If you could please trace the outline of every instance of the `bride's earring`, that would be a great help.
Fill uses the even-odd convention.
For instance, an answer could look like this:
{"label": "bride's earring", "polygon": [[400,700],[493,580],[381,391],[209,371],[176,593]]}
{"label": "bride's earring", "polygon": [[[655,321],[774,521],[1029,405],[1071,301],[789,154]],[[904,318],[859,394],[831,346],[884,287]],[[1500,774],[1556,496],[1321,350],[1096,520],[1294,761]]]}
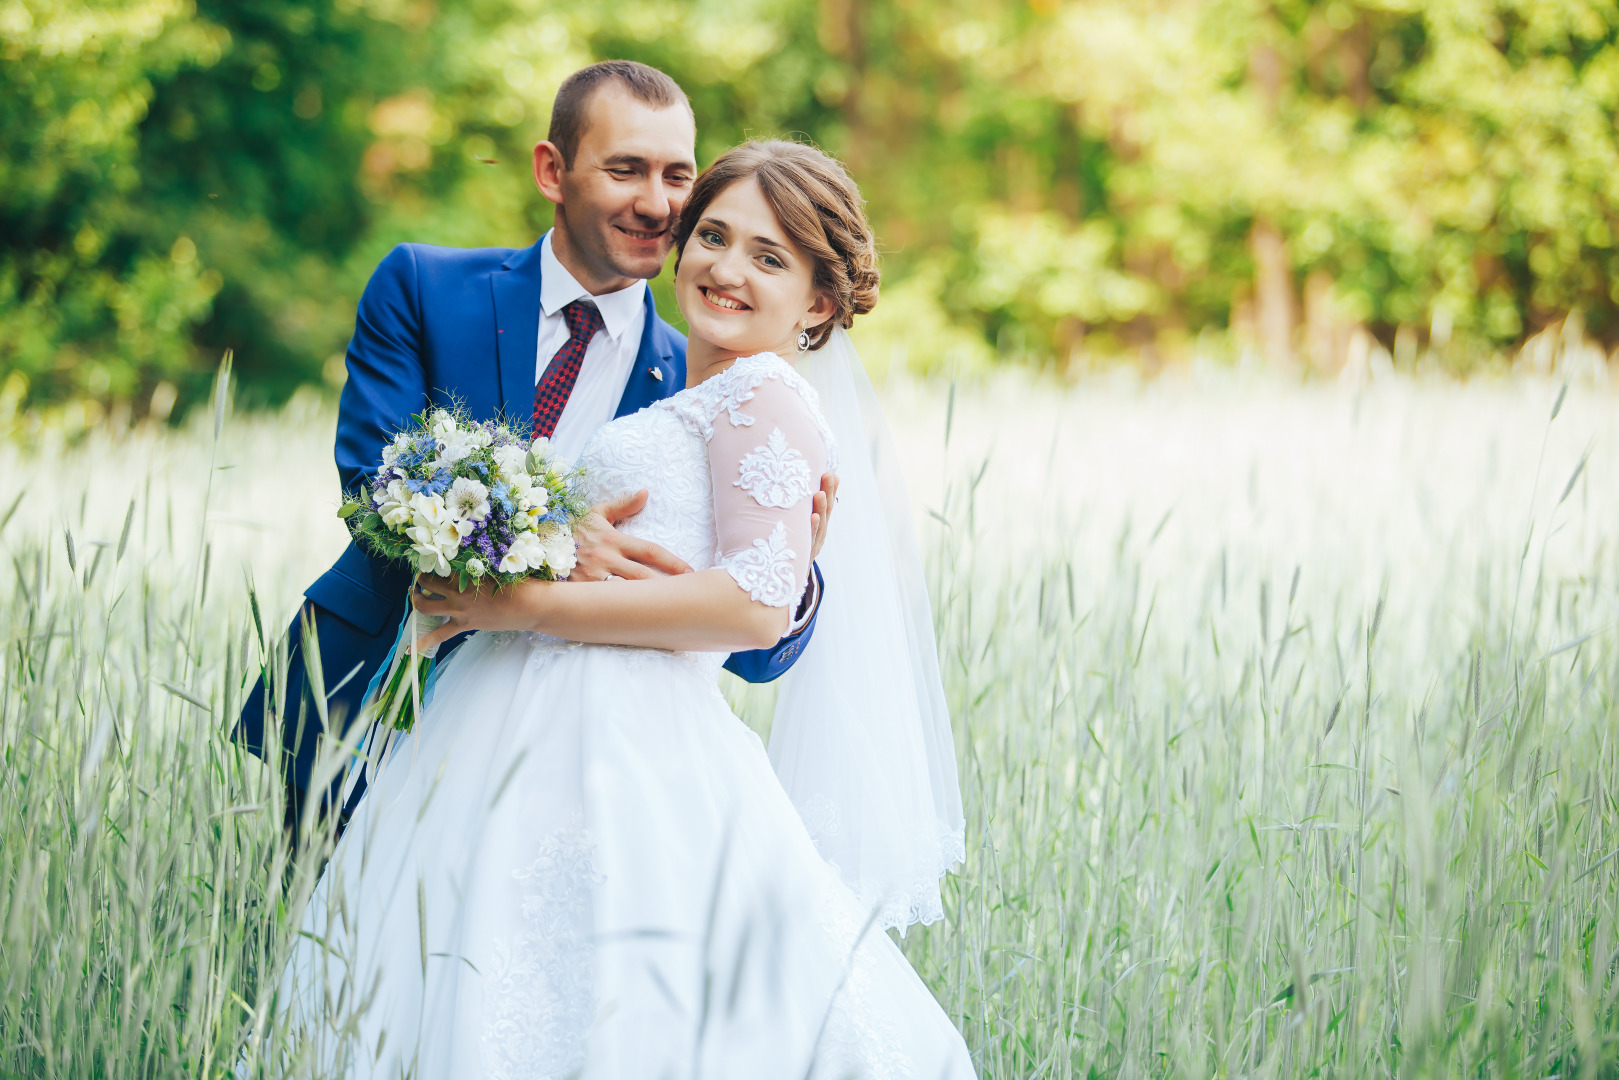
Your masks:
{"label": "bride's earring", "polygon": [[797,339],[797,343],[798,351],[805,352],[809,350],[810,344],[810,338],[807,329],[801,331]]}

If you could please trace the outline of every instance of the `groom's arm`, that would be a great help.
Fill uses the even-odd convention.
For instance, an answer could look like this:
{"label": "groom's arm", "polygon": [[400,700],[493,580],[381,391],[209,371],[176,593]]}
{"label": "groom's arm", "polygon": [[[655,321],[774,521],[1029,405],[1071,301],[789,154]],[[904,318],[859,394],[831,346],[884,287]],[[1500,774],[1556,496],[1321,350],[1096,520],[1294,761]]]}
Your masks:
{"label": "groom's arm", "polygon": [[807,645],[813,633],[825,582],[818,565],[811,564],[811,577],[789,633],[771,648],[730,654],[724,665],[725,669],[750,683],[763,683],[773,681],[790,669]]}
{"label": "groom's arm", "polygon": [[348,377],[341,395],[335,454],[343,491],[350,496],[380,465],[380,450],[412,416],[425,408],[428,398],[426,363],[421,351],[422,329],[416,256],[410,244],[396,246],[376,268],[359,302],[354,335],[347,350],[346,363]]}

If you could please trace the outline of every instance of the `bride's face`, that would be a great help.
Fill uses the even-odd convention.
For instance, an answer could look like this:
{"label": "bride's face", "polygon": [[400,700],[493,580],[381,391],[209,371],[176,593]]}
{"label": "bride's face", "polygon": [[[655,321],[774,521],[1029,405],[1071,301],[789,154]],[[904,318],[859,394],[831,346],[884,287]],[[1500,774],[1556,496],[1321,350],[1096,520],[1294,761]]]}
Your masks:
{"label": "bride's face", "polygon": [[725,353],[742,356],[771,350],[787,358],[795,354],[799,331],[819,325],[834,313],[830,300],[813,286],[814,260],[789,239],[754,178],[734,182],[711,200],[691,232],[676,272],[676,298],[692,335]]}

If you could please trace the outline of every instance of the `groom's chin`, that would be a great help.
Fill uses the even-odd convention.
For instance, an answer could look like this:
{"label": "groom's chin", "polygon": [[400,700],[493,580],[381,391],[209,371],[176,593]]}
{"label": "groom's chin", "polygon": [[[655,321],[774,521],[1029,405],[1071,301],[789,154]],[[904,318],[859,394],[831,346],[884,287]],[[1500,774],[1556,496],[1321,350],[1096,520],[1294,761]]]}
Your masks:
{"label": "groom's chin", "polygon": [[616,270],[624,276],[649,279],[658,276],[665,264],[672,245],[666,232],[659,242],[652,244],[638,241],[617,233],[610,242],[609,248]]}

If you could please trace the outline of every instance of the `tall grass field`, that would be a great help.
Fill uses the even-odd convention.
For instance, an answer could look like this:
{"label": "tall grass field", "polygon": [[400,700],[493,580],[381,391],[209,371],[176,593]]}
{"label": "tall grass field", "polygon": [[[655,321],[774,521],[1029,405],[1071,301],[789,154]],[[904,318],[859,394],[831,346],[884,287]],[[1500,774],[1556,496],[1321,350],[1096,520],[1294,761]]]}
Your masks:
{"label": "tall grass field", "polygon": [[[885,390],[925,542],[968,821],[968,861],[946,883],[947,922],[910,931],[902,946],[963,1031],[983,1077],[1619,1077],[1619,399],[1606,389],[1532,380],[1462,385],[1385,378],[1362,387],[1286,386],[1225,375],[1065,388],[1009,377],[970,386],[892,384]],[[186,428],[66,437],[48,430],[0,444],[0,539],[7,561],[0,606],[0,1076],[124,1078],[313,1075],[274,1020],[272,996],[319,854],[288,862],[277,781],[228,737],[250,682],[287,662],[281,637],[301,591],[342,548],[330,407],[302,398],[277,415],[231,415],[228,387]],[[770,689],[726,684],[742,716],[763,731],[769,724]]]}

